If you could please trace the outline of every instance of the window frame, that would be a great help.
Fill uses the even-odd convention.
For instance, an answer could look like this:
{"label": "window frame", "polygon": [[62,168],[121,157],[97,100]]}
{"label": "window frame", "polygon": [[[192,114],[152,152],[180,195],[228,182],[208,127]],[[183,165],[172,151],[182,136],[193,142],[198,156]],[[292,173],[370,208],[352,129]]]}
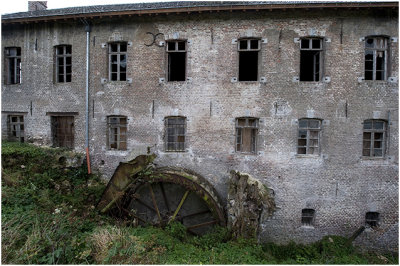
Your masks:
{"label": "window frame", "polygon": [[[55,75],[56,83],[63,83],[72,82],[72,45],[58,45],[56,46],[55,47]],[[60,73],[60,66],[59,59],[63,58],[63,65],[62,73]],[[63,48],[63,53],[59,55],[59,48]],[[67,58],[70,58],[70,64],[67,64]],[[63,81],[60,81],[60,76],[63,76]],[[70,67],[70,71],[68,72],[66,67]],[[70,80],[68,81],[66,76],[70,76]],[[68,47],[70,51],[69,55],[67,51]]]}
{"label": "window frame", "polygon": [[[389,61],[390,49],[389,51],[390,45],[390,39],[386,36],[366,36],[364,42],[364,80],[379,81],[386,81],[389,75]],[[384,57],[384,65],[383,70],[378,70],[382,72],[383,72],[382,79],[377,79],[377,53],[379,52],[383,52],[384,54],[383,59]],[[383,41],[384,47],[382,48],[377,47],[377,40],[380,39]],[[372,52],[373,57],[372,60],[366,60],[367,52]],[[373,39],[373,47],[367,47],[367,44],[369,39]],[[367,70],[367,62],[371,62],[372,61],[372,70]],[[372,77],[371,79],[367,78],[367,71],[372,73]]]}
{"label": "window frame", "polygon": [[[235,119],[235,152],[247,154],[257,154],[258,137],[259,131],[259,118],[253,117],[239,117]],[[243,130],[245,130],[246,129],[250,129],[251,131],[251,137],[250,141],[251,151],[243,151]],[[239,125],[239,120],[245,120],[244,127],[243,125]],[[251,125],[248,120],[254,120],[255,124],[256,125]]]}
{"label": "window frame", "polygon": [[[298,120],[297,141],[297,155],[319,155],[320,153],[321,141],[322,121],[321,119],[311,118],[302,118]],[[318,127],[310,127],[309,124],[312,121],[317,121],[318,123]],[[310,138],[311,134],[311,132],[317,132],[317,138]],[[301,122],[303,121],[307,121],[307,127],[301,127]],[[319,146],[311,146],[311,141],[314,141],[317,140],[317,145]],[[300,140],[306,140],[306,141],[305,145],[299,145]],[[301,131],[306,131],[306,137],[301,137]],[[317,152],[310,153],[310,148],[314,148],[313,149],[317,148]],[[305,148],[305,153],[300,153],[299,150]]]}
{"label": "window frame", "polygon": [[[5,47],[6,73],[5,83],[8,85],[12,85],[21,84],[22,76],[22,51],[21,47]],[[11,50],[15,50],[15,55],[10,55],[12,54]]]}
{"label": "window frame", "polygon": [[380,215],[380,213],[378,212],[366,212],[365,217],[365,226],[370,228],[374,228],[379,227]]}
{"label": "window frame", "polygon": [[[384,158],[386,153],[386,147],[387,121],[386,120],[378,119],[368,119],[363,121],[363,125],[362,146],[362,156],[365,158]],[[375,123],[383,123],[383,125],[382,129],[377,128],[373,128]],[[382,145],[381,148],[375,148],[375,143],[380,141]],[[382,153],[380,157],[375,155],[375,150],[381,150]],[[365,126],[367,122],[371,122],[371,128],[366,130]],[[377,139],[375,138],[375,134],[382,134],[382,139]],[[369,148],[365,148],[365,144],[366,142],[370,142]],[[369,155],[365,155],[364,151],[369,149]],[[365,138],[366,133],[367,134],[370,133],[370,137],[369,139]]]}
{"label": "window frame", "polygon": [[[127,116],[117,115],[110,115],[112,116],[107,116],[107,149],[110,150],[127,150],[127,138],[128,120]],[[118,120],[115,123],[110,121],[110,120],[114,119]],[[125,128],[125,133],[121,132],[121,128]],[[121,122],[121,118],[125,120],[125,122]],[[116,143],[116,147],[111,147]],[[112,137],[116,136],[116,140]],[[125,145],[121,144],[125,142]]]}
{"label": "window frame", "polygon": [[[8,140],[10,141],[14,141],[25,142],[25,120],[24,115],[10,114],[11,115],[7,115],[7,132]],[[12,121],[14,117],[18,121]],[[22,130],[21,128],[22,125]]]}
{"label": "window frame", "polygon": [[[165,125],[164,140],[165,146],[164,148],[166,152],[184,152],[186,151],[187,141],[187,118],[183,116],[168,116],[170,117],[165,117],[164,121]],[[177,128],[183,128],[183,134],[179,133],[179,129]],[[173,137],[173,141],[169,141],[169,137]],[[173,133],[174,134],[169,133],[170,129],[172,129]],[[178,123],[178,122],[180,119],[184,121],[180,123]],[[175,122],[173,123],[169,123],[173,121],[175,120]],[[183,136],[183,141],[178,141],[182,139]],[[183,147],[181,144],[179,143],[183,143]],[[169,147],[174,146],[171,148]]]}
{"label": "window frame", "polygon": [[[188,45],[187,40],[181,39],[177,40],[176,39],[172,40],[167,40],[165,43],[165,48],[167,59],[167,67],[166,65],[167,71],[167,81],[170,82],[181,82],[186,81],[187,75],[187,59]],[[185,58],[184,69],[185,73],[184,74],[184,78],[181,80],[171,80],[171,63],[172,59],[171,58],[173,53],[185,53]],[[184,49],[179,49],[179,43],[184,43]],[[171,43],[174,43],[174,49],[169,49]]]}
{"label": "window frame", "polygon": [[[254,82],[258,81],[260,74],[260,60],[261,42],[261,38],[249,37],[244,37],[237,40],[237,49],[238,55],[237,64],[238,68],[237,69],[237,73],[238,81],[241,82]],[[256,78],[253,80],[243,80],[242,81],[240,72],[241,68],[241,63],[240,61],[241,53],[245,53],[247,52],[257,52],[257,65]],[[252,41],[257,41],[257,48],[251,48],[252,44],[251,45]],[[246,41],[246,48],[241,48],[241,44],[245,41]]]}
{"label": "window frame", "polygon": [[304,208],[303,210],[302,208],[301,222],[302,226],[309,226],[313,227],[315,224],[315,210],[310,208]]}
{"label": "window frame", "polygon": [[[127,81],[128,63],[128,42],[112,42],[108,43],[108,60],[109,62],[108,67],[109,65],[108,71],[109,77],[109,81]],[[112,66],[114,65],[112,59],[113,56],[117,56],[117,60],[115,65],[117,66],[117,71],[115,72],[112,71]],[[125,72],[121,70],[121,57],[125,55]],[[112,49],[113,45],[117,45],[117,51],[112,51]],[[121,45],[125,45],[125,51],[121,51]],[[121,80],[121,74],[125,74],[125,78],[124,79],[122,78]],[[113,74],[116,74],[116,79],[113,79]]]}
{"label": "window frame", "polygon": [[[301,38],[300,39],[300,52],[299,77],[299,81],[304,82],[321,82],[324,74],[324,54],[325,49],[324,42],[324,38],[320,37],[303,37]],[[315,59],[315,55],[314,54],[313,63],[313,80],[302,80],[302,51],[314,51],[318,52],[319,58],[318,62],[319,68],[317,73],[316,69],[316,65],[317,63]],[[319,40],[320,46],[319,48],[313,48],[313,40]],[[308,47],[303,47],[303,41],[306,41],[304,40],[308,40]],[[316,78],[316,74],[318,74],[318,79]]]}

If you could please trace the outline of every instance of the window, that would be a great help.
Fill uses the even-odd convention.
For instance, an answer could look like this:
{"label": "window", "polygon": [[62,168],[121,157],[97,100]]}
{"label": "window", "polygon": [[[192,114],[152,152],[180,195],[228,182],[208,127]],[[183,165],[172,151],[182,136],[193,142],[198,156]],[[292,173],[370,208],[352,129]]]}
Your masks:
{"label": "window", "polygon": [[256,118],[252,118],[247,117],[243,118],[237,118],[236,121],[236,152],[252,153],[256,153],[257,140],[258,130],[258,119]]}
{"label": "window", "polygon": [[167,117],[165,120],[165,136],[166,140],[165,143],[166,145],[165,150],[168,151],[185,151],[185,145],[186,123],[186,118],[184,117]]}
{"label": "window", "polygon": [[107,121],[108,125],[108,149],[125,150],[127,149],[127,117],[123,116],[109,116]]}
{"label": "window", "polygon": [[385,150],[385,142],[386,122],[382,120],[365,120],[363,124],[363,156],[374,157],[383,157]]}
{"label": "window", "polygon": [[260,48],[260,39],[241,39],[238,41],[239,63],[239,81],[258,81],[258,60]]}
{"label": "window", "polygon": [[11,47],[5,49],[6,57],[6,74],[7,72],[6,78],[7,84],[17,84],[21,83],[21,48],[19,47]]}
{"label": "window", "polygon": [[109,79],[112,81],[126,81],[127,63],[127,43],[123,42],[124,43],[110,43],[109,46]]}
{"label": "window", "polygon": [[74,116],[51,116],[51,128],[52,134],[53,146],[58,147],[73,148],[74,146]]}
{"label": "window", "polygon": [[321,121],[317,119],[299,119],[298,140],[298,154],[319,154],[319,141],[321,126]]}
{"label": "window", "polygon": [[365,223],[367,227],[377,227],[379,224],[379,213],[377,212],[367,212],[365,218]]}
{"label": "window", "polygon": [[168,65],[168,81],[185,81],[186,79],[186,41],[168,41],[167,43]]}
{"label": "window", "polygon": [[72,66],[72,46],[70,45],[59,45],[61,46],[56,46],[55,51],[56,49],[56,82],[62,83],[65,82],[71,82]]}
{"label": "window", "polygon": [[318,38],[303,38],[300,42],[300,81],[320,81],[322,77],[322,66],[323,44],[322,39]]}
{"label": "window", "polygon": [[314,224],[315,210],[313,209],[302,209],[302,217],[301,219],[302,225],[307,226],[313,226]]}
{"label": "window", "polygon": [[384,37],[367,37],[365,40],[365,80],[386,80],[387,76],[388,46],[388,39]]}
{"label": "window", "polygon": [[9,115],[7,120],[8,124],[8,139],[11,141],[15,141],[24,142],[24,136],[25,138],[24,131],[24,116],[22,115]]}

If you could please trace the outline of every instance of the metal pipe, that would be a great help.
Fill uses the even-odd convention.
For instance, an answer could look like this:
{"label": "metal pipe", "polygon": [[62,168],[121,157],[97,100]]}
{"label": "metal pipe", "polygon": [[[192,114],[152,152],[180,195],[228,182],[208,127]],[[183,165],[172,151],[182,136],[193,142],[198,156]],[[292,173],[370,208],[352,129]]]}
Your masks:
{"label": "metal pipe", "polygon": [[89,63],[90,55],[89,57],[90,47],[90,35],[91,27],[87,21],[83,19],[83,21],[85,25],[86,37],[87,37],[86,44],[86,113],[85,111],[86,116],[85,135],[85,143],[86,157],[88,170],[88,174],[91,174],[90,162],[89,151]]}

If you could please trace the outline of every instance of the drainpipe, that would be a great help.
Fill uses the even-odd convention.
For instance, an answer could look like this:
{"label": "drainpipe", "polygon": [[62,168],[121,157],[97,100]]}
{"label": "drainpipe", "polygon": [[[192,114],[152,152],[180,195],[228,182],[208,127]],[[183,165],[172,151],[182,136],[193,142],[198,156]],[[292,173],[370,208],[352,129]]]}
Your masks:
{"label": "drainpipe", "polygon": [[85,20],[82,20],[85,25],[86,37],[87,37],[86,44],[86,113],[85,111],[86,116],[85,141],[86,157],[88,172],[88,174],[91,174],[90,162],[89,149],[89,58],[90,36],[91,27],[89,23]]}

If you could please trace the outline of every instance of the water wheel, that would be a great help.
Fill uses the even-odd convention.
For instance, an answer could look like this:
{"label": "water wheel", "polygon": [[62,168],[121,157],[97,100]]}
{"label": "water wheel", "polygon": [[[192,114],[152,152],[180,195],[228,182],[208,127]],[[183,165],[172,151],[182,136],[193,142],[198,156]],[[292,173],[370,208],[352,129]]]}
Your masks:
{"label": "water wheel", "polygon": [[202,235],[209,231],[216,225],[225,226],[225,219],[223,209],[219,203],[217,195],[211,186],[204,178],[189,171],[181,169],[165,168],[161,168],[154,171],[151,175],[142,177],[133,183],[113,209],[113,213],[119,216],[132,221],[136,224],[141,225],[165,226],[172,222],[180,222],[185,226],[188,232],[197,235]]}

